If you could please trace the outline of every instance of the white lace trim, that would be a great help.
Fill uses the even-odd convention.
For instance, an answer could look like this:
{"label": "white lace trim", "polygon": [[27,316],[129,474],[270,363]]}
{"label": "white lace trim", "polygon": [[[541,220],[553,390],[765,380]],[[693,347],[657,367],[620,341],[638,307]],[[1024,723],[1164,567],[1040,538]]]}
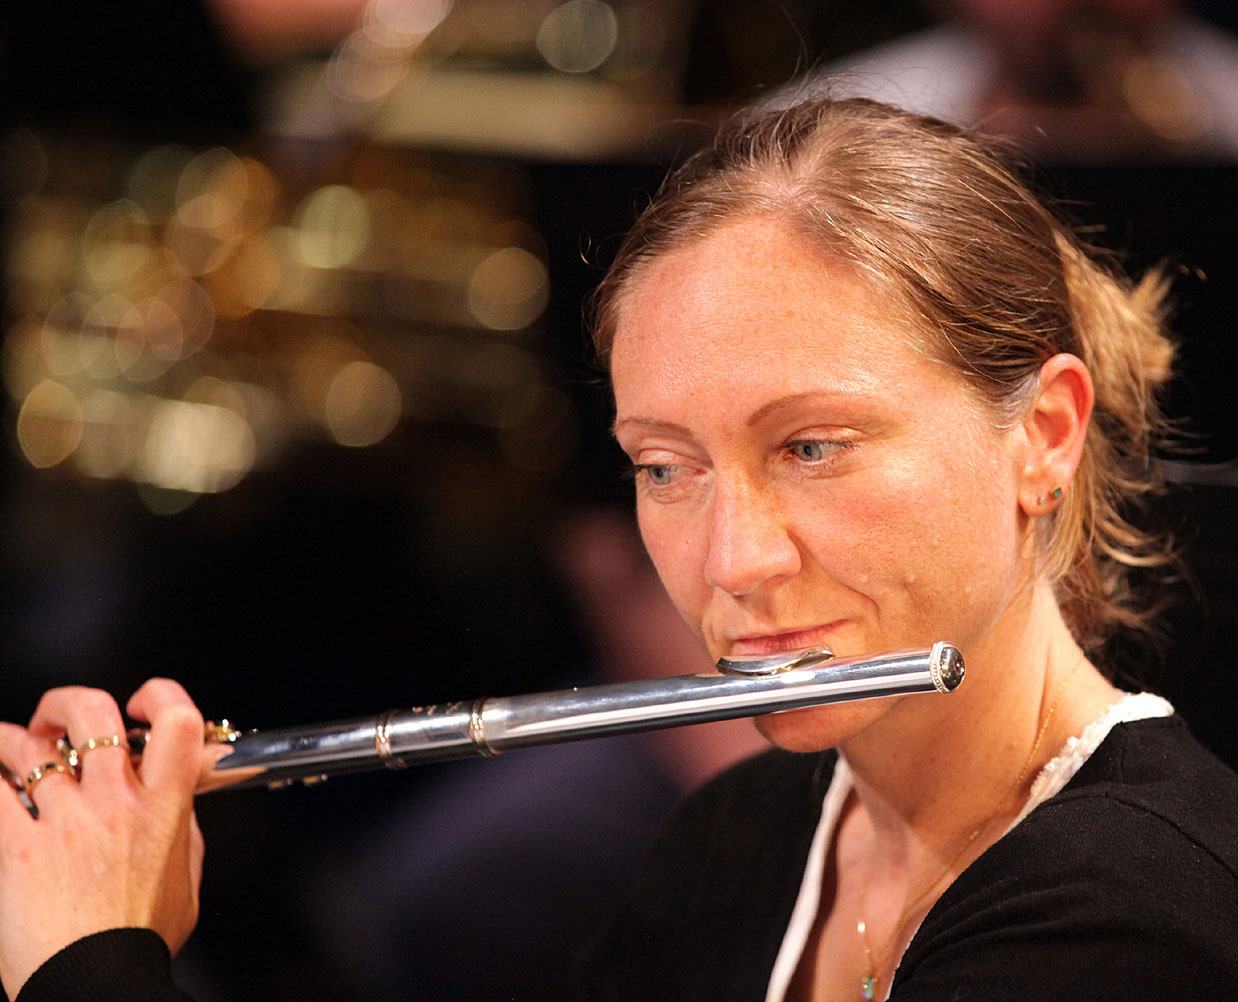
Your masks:
{"label": "white lace trim", "polygon": [[1058,793],[1066,785],[1106,738],[1114,726],[1120,723],[1172,715],[1175,709],[1167,700],[1150,692],[1129,693],[1112,705],[1099,717],[1086,726],[1080,735],[1070,737],[1056,756],[1045,765],[1034,780],[1028,800],[1011,827],[1018,824],[1037,806]]}
{"label": "white lace trim", "polygon": [[[844,803],[853,786],[853,777],[845,760],[840,753],[823,805],[821,817],[814,835],[797,899],[772,971],[765,1002],[784,1002],[787,989],[799,963],[818,910],[825,857]],[[1085,727],[1081,734],[1069,738],[1056,756],[1045,765],[1034,780],[1030,796],[1011,828],[1023,820],[1034,808],[1060,791],[1095,751],[1117,724],[1172,715],[1174,709],[1168,701],[1151,693],[1127,694],[1106,709],[1104,713]],[[889,984],[882,999],[888,997]]]}

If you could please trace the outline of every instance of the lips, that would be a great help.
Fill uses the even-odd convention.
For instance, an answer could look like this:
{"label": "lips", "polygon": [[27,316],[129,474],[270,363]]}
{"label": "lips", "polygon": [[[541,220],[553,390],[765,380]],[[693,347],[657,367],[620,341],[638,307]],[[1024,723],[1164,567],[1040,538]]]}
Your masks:
{"label": "lips", "polygon": [[841,625],[841,621],[817,626],[786,631],[747,635],[738,637],[731,641],[730,650],[731,655],[763,656],[815,646],[830,646],[827,638],[837,633],[837,628]]}

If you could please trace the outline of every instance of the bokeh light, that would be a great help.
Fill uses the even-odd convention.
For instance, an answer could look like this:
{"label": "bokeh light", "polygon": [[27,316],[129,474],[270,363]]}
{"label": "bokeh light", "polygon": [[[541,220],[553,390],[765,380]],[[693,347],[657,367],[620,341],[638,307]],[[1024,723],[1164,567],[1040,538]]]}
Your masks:
{"label": "bokeh light", "polygon": [[[128,479],[152,512],[180,512],[198,495],[227,491],[301,441],[318,441],[356,449],[379,447],[408,422],[443,423],[484,435],[517,468],[543,471],[562,461],[573,420],[556,418],[560,404],[548,384],[554,373],[535,350],[550,292],[544,241],[523,212],[529,185],[516,167],[367,150],[330,178],[291,182],[249,151],[163,144],[85,165],[82,173],[39,178],[14,208],[7,253],[10,307],[3,357],[4,386],[17,405],[20,449],[31,466],[94,480]],[[412,46],[448,12],[450,4],[390,5],[374,4],[364,30],[392,48]]]}
{"label": "bokeh light", "polygon": [[153,258],[151,231],[146,215],[137,203],[124,198],[100,209],[88,223],[82,238],[81,253],[87,276],[94,285],[103,288],[112,287],[132,277]]}
{"label": "bokeh light", "polygon": [[471,313],[483,325],[498,330],[514,330],[528,326],[541,315],[549,299],[549,277],[545,267],[531,252],[519,247],[506,247],[488,254],[472,274],[469,284],[468,302]]}
{"label": "bokeh light", "polygon": [[76,448],[82,436],[83,412],[78,400],[67,387],[53,380],[44,380],[35,387],[22,403],[17,420],[17,435],[20,448],[29,462],[37,468],[48,468],[63,462]]}
{"label": "bokeh light", "polygon": [[87,394],[82,403],[83,426],[81,440],[74,453],[74,459],[78,468],[88,476],[101,479],[113,479],[127,476],[131,473],[140,443],[141,405],[131,396],[114,390],[96,389]]}
{"label": "bokeh light", "polygon": [[452,9],[452,0],[374,0],[367,8],[364,30],[369,33],[396,43],[406,44],[422,40],[441,24]]}
{"label": "bokeh light", "polygon": [[301,260],[312,267],[326,269],[339,268],[352,263],[366,245],[370,232],[370,219],[365,200],[351,187],[336,184],[324,187],[310,195],[301,206],[297,214],[296,224],[298,229],[296,248]]}
{"label": "bokeh light", "polygon": [[230,409],[214,405],[161,399],[151,406],[145,440],[136,461],[135,472],[139,479],[160,488],[198,493],[213,493],[231,488],[253,467],[256,451],[252,432],[245,420]]}
{"label": "bokeh light", "polygon": [[374,445],[391,433],[400,417],[402,401],[398,385],[389,372],[367,361],[352,361],[342,367],[332,379],[324,401],[324,417],[326,425],[334,439],[341,445],[357,447]]}
{"label": "bokeh light", "polygon": [[536,42],[538,50],[550,66],[563,72],[584,73],[598,69],[613,55],[618,39],[618,17],[611,5],[600,0],[570,0],[549,12],[538,28]]}

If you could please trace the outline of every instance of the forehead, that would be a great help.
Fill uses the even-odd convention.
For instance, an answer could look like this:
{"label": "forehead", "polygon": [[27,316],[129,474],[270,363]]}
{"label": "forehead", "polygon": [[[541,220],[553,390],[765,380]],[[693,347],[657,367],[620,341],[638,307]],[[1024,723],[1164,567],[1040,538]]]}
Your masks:
{"label": "forehead", "polygon": [[916,366],[944,368],[930,361],[900,296],[781,222],[762,219],[741,219],[649,261],[630,281],[619,302],[611,366],[617,404],[662,393],[699,392],[707,386],[729,386],[735,391],[771,382],[786,383],[787,392],[823,386],[849,392],[871,392],[885,387],[893,376]]}

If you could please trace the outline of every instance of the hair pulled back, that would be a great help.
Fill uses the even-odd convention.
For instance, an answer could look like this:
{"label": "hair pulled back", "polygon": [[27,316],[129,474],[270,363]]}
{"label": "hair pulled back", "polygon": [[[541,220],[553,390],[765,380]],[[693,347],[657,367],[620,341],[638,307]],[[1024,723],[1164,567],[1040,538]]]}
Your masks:
{"label": "hair pulled back", "polygon": [[1155,485],[1151,458],[1166,429],[1156,394],[1169,377],[1174,348],[1163,331],[1166,281],[1157,273],[1134,285],[1096,261],[1096,254],[1040,203],[1012,171],[994,144],[958,127],[862,99],[823,100],[741,116],[670,176],[627,236],[594,298],[594,340],[600,356],[607,363],[624,295],[647,262],[740,217],[778,218],[894,295],[923,339],[923,348],[959,371],[995,412],[1000,423],[1016,420],[1033,398],[1042,364],[1056,353],[1068,352],[1081,358],[1094,378],[1096,401],[1079,468],[1060,505],[1043,521],[1042,560],[1075,638],[1092,653],[1119,627],[1148,628],[1151,613],[1137,606],[1129,581],[1132,568],[1169,562],[1168,547],[1126,521],[1124,508]]}

